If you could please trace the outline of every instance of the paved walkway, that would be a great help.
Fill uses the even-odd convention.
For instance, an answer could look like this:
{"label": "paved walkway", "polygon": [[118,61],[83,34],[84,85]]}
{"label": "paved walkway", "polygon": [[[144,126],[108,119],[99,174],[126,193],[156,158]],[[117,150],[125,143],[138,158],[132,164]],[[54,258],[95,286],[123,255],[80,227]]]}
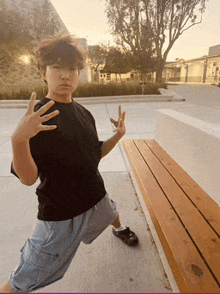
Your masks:
{"label": "paved walkway", "polygon": [[[129,176],[121,151],[121,142],[112,152],[101,161],[100,169],[110,196],[117,202],[122,221],[125,225],[129,225],[139,235],[140,245],[135,248],[130,248],[114,237],[109,227],[92,245],[82,245],[79,249],[76,256],[64,278],[56,283],[43,289],[42,292],[144,292],[172,292],[150,231]],[[34,193],[36,186],[28,187],[21,185],[17,179],[10,174],[10,163],[12,159],[12,154],[10,138],[17,120],[24,114],[25,109],[0,109],[0,189],[1,193],[0,202],[0,283],[7,279],[10,272],[16,265],[18,261],[19,251],[30,234],[36,221],[37,205],[37,200]],[[208,86],[204,89],[201,85],[198,97],[203,97],[204,104],[210,98],[209,91],[212,90],[216,108],[208,108],[204,106],[198,106],[198,99],[196,107],[194,101],[190,101],[190,93],[196,88],[182,85],[168,87],[181,95],[185,96],[187,102],[125,103],[121,104],[123,110],[127,111],[127,133],[124,138],[136,138],[147,139],[155,137],[156,125],[156,109],[170,108],[220,125],[220,88]],[[112,128],[109,117],[117,118],[118,104],[101,104],[97,105],[85,105],[95,117],[100,140],[105,140],[112,135]],[[207,95],[202,95],[205,89]]]}
{"label": "paved walkway", "polygon": [[194,105],[203,106],[220,110],[220,87],[209,85],[200,84],[194,85],[185,84],[181,84],[177,86],[169,86],[169,90],[170,89],[174,90],[177,94],[180,94],[182,98],[184,98],[189,102]]}

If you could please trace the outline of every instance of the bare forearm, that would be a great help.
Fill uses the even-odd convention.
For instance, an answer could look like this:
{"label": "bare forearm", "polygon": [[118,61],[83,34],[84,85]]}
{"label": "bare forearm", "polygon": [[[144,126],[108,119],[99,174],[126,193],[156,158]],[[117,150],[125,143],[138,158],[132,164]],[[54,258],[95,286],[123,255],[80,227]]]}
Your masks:
{"label": "bare forearm", "polygon": [[115,146],[123,136],[122,134],[116,133],[116,134],[112,136],[112,137],[107,140],[103,142],[102,149],[102,157],[106,156]]}
{"label": "bare forearm", "polygon": [[27,186],[33,185],[36,181],[38,177],[38,169],[31,154],[29,142],[29,140],[20,141],[15,137],[12,136],[12,140],[13,158],[13,167],[20,180],[24,185],[29,185]]}

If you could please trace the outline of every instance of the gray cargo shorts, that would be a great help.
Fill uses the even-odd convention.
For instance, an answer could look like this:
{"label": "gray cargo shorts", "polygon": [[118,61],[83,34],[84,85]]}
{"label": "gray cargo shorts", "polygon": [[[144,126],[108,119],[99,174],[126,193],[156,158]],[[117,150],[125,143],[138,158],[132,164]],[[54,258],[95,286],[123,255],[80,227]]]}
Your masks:
{"label": "gray cargo shorts", "polygon": [[27,240],[21,251],[20,261],[18,266],[10,275],[9,280],[9,284],[13,291],[17,293],[28,293],[48,285],[62,278],[67,270],[81,242],[81,241],[88,245],[99,236],[108,226],[114,222],[118,216],[115,203],[106,195],[104,198],[92,208],[86,212],[72,219],[64,221],[38,221],[34,231],[32,237]]}

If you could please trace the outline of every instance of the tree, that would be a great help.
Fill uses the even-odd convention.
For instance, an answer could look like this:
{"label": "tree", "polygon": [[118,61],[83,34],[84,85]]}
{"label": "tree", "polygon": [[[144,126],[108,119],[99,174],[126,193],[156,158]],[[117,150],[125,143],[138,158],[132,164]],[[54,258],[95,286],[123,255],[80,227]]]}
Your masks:
{"label": "tree", "polygon": [[107,8],[107,15],[109,23],[112,29],[113,34],[117,36],[121,41],[129,46],[134,53],[137,48],[145,47],[140,45],[143,38],[148,44],[146,51],[156,56],[156,80],[159,81],[162,79],[162,73],[168,54],[176,41],[182,33],[193,26],[202,22],[202,17],[205,10],[205,4],[207,0],[106,0]]}
{"label": "tree", "polygon": [[129,50],[124,50],[119,47],[116,47],[108,45],[100,44],[102,45],[89,46],[88,54],[90,66],[94,71],[95,73],[94,78],[95,82],[98,82],[98,71],[102,70],[105,72],[111,73],[115,73],[116,75],[116,82],[117,80],[117,74],[119,74],[121,80],[121,74],[129,72],[132,68],[133,64],[132,58],[134,58]]}
{"label": "tree", "polygon": [[35,42],[37,43],[43,39],[52,36],[56,35],[60,30],[60,25],[58,22],[58,16],[54,14],[54,11],[49,0],[44,0],[44,3],[36,1],[32,3],[32,8],[30,22],[30,29],[35,37]]}
{"label": "tree", "polygon": [[146,73],[153,72],[156,70],[156,66],[155,51],[153,48],[152,43],[152,39],[150,36],[146,37],[148,34],[149,36],[149,31],[143,24],[141,27],[141,33],[139,37],[139,42],[136,49],[132,51],[132,55],[133,69],[138,70],[141,74],[141,79],[144,84],[145,80],[145,77]]}
{"label": "tree", "polygon": [[30,33],[28,27],[28,21],[26,17],[21,15],[18,11],[5,11],[1,12],[0,23],[0,32],[1,36],[0,41],[0,45],[1,57],[6,57],[8,61],[12,61],[16,59],[21,55],[30,52],[32,46],[32,42],[33,38]]}
{"label": "tree", "polygon": [[141,15],[142,13],[137,0],[106,0],[107,4],[107,15],[109,23],[112,27],[113,33],[117,38],[116,43],[120,45],[124,48],[127,47],[131,50],[132,54],[133,68],[140,71],[142,76],[146,73],[154,70],[154,66],[155,64],[153,54],[154,56],[154,51],[152,39],[153,36],[151,30],[148,29],[148,24],[143,20]]}
{"label": "tree", "polygon": [[101,45],[97,45],[93,46],[89,46],[88,49],[88,54],[90,67],[94,72],[94,81],[98,83],[98,71],[100,66],[105,64],[107,55],[107,46]]}
{"label": "tree", "polygon": [[121,78],[121,74],[126,73],[128,73],[132,68],[132,57],[131,52],[127,51],[129,50],[124,51],[119,48],[115,47],[110,47],[106,57],[106,62],[105,66],[103,70],[105,72],[111,73],[115,73],[116,77],[116,83],[117,81],[117,75],[118,73],[120,77],[120,81],[122,82]]}
{"label": "tree", "polygon": [[16,2],[12,2],[13,8],[3,5],[2,10],[0,13],[0,31],[1,35],[0,42],[0,57],[6,57],[8,61],[12,61],[24,54],[33,55],[33,47],[42,39],[47,37],[52,36],[59,32],[60,25],[59,24],[49,1],[45,0],[42,2],[35,1],[30,4],[27,0],[23,0],[19,2],[19,7],[16,6]]}

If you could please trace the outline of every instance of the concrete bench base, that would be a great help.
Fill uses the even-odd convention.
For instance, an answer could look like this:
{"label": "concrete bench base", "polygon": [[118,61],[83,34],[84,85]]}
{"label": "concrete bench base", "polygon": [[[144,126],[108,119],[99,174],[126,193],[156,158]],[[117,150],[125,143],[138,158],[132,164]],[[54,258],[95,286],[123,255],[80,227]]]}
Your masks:
{"label": "concrete bench base", "polygon": [[157,117],[156,134],[155,139],[166,152],[179,164],[216,203],[220,206],[220,182],[219,178],[220,164],[220,126],[203,121],[182,113],[168,109],[157,110]]}

